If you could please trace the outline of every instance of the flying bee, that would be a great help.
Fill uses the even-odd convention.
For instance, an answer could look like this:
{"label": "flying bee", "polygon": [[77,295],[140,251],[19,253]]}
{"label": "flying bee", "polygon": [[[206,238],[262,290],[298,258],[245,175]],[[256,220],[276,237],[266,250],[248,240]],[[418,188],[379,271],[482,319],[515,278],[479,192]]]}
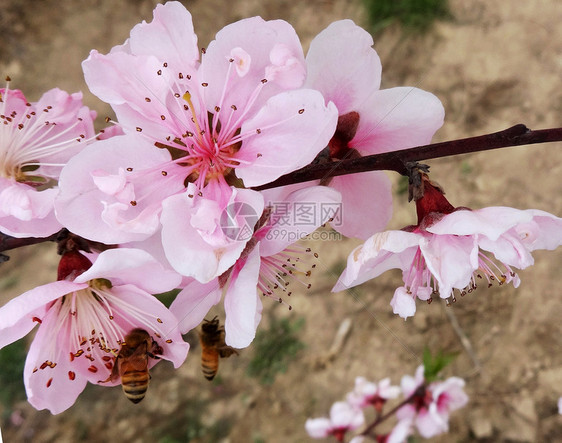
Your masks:
{"label": "flying bee", "polygon": [[163,354],[163,350],[152,338],[147,331],[139,328],[134,328],[130,333],[125,336],[125,340],[115,360],[110,376],[103,382],[112,381],[120,377],[123,391],[126,397],[135,404],[141,401],[145,396],[149,384],[150,376],[148,369],[148,357],[159,359],[158,355]]}
{"label": "flying bee", "polygon": [[214,378],[218,370],[219,358],[226,358],[233,354],[238,354],[237,350],[225,344],[225,335],[224,328],[220,326],[219,319],[215,316],[212,320],[205,320],[201,327],[201,331],[199,335],[200,341],[202,348],[202,354],[201,361],[202,371],[206,379],[211,380]]}

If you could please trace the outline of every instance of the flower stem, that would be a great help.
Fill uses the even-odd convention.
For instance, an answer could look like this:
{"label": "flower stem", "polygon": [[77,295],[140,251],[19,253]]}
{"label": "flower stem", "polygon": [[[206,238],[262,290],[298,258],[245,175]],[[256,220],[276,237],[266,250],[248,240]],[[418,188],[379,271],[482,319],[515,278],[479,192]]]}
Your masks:
{"label": "flower stem", "polygon": [[400,408],[409,403],[413,402],[414,398],[419,397],[423,397],[425,394],[426,387],[425,383],[421,385],[407,398],[383,415],[377,415],[376,419],[362,432],[358,435],[364,436],[368,436],[374,429],[378,425],[389,418],[397,412]]}
{"label": "flower stem", "polygon": [[484,135],[442,142],[379,154],[327,163],[315,164],[285,175],[272,182],[252,189],[263,190],[308,181],[325,179],[331,177],[362,172],[380,170],[388,170],[395,171],[403,175],[408,175],[406,163],[468,153],[515,146],[558,141],[562,141],[562,128],[552,128],[540,130],[530,130],[522,123],[501,131]]}

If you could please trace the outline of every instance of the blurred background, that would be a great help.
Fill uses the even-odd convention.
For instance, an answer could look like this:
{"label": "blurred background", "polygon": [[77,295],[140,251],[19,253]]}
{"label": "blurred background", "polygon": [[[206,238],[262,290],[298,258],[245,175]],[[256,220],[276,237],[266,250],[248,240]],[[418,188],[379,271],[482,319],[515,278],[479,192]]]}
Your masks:
{"label": "blurred background", "polygon": [[[175,443],[180,442],[309,442],[304,427],[305,418],[327,415],[331,404],[353,389],[355,376],[364,376],[373,381],[389,376],[395,385],[420,364],[424,349],[458,355],[443,375],[465,377],[470,404],[451,416],[450,433],[433,440],[443,442],[541,442],[562,441],[562,422],[555,405],[562,392],[562,313],[560,275],[562,251],[535,253],[536,265],[520,273],[521,287],[480,288],[448,308],[437,299],[431,305],[419,304],[417,315],[406,322],[393,314],[389,302],[401,281],[400,271],[388,272],[379,279],[349,291],[335,294],[329,292],[357,241],[343,240],[336,242],[306,242],[319,256],[310,291],[293,288],[292,309],[264,300],[264,318],[253,345],[220,364],[219,374],[212,383],[203,378],[200,367],[200,349],[195,331],[185,337],[193,345],[186,363],[178,371],[165,361],[155,366],[146,399],[135,406],[117,389],[89,385],[71,409],[57,416],[33,409],[26,401],[21,378],[27,343],[25,338],[0,351],[0,424],[5,442],[88,442],[109,441]],[[287,20],[295,27],[304,45],[334,20],[349,18],[372,32],[383,67],[382,88],[407,85],[429,90],[440,98],[446,110],[445,123],[434,141],[479,135],[522,123],[534,129],[560,126],[562,113],[562,3],[556,0],[498,1],[470,0],[194,0],[183,2],[191,12],[200,45],[205,47],[222,26],[249,16]],[[87,91],[80,65],[93,47],[104,54],[127,38],[131,28],[141,20],[151,21],[155,1],[141,0],[43,0],[0,0],[0,74],[12,77],[11,88],[21,89],[31,102],[53,87],[83,92],[85,104],[98,111],[98,129],[112,110]],[[443,186],[452,205],[476,208],[495,205],[542,209],[561,216],[562,145],[553,143],[431,160],[432,178]],[[44,244],[13,251],[9,262],[0,265],[0,304],[38,285],[52,281],[56,275],[57,258],[54,244]],[[415,206],[407,204],[405,181],[394,175],[395,213],[390,228],[398,228],[415,222]],[[458,330],[470,341],[475,358],[470,357],[459,339]],[[343,323],[351,325],[337,346],[338,330]],[[223,314],[218,308],[207,317]]]}

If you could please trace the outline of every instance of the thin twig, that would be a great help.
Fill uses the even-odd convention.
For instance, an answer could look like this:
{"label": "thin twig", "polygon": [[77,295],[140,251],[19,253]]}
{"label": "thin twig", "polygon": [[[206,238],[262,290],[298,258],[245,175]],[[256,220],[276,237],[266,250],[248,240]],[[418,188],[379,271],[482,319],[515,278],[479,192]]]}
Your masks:
{"label": "thin twig", "polygon": [[464,331],[461,327],[453,310],[452,306],[446,306],[442,304],[444,310],[451,324],[461,343],[472,362],[474,366],[475,372],[479,372],[481,369],[481,365],[475,353],[470,341]]}

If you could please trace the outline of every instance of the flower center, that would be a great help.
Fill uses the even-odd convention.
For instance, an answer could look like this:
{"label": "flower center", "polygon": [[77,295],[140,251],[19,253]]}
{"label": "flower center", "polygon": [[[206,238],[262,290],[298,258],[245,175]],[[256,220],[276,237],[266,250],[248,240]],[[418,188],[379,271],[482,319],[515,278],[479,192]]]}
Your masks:
{"label": "flower center", "polygon": [[[312,270],[316,267],[316,263],[310,264],[310,260],[318,258],[318,254],[312,252],[311,248],[306,248],[295,244],[281,252],[271,256],[263,257],[261,259],[257,289],[265,296],[273,299],[283,304],[287,304],[283,299],[283,296],[291,297],[292,293],[289,289],[291,282],[294,281],[310,290],[311,284],[306,280],[312,275]],[[300,260],[304,256],[306,260]],[[288,305],[290,311],[292,306]]]}
{"label": "flower center", "polygon": [[89,360],[88,372],[96,373],[105,366],[108,370],[112,369],[114,359],[125,339],[125,335],[134,327],[155,331],[154,335],[159,338],[167,336],[163,328],[155,329],[155,325],[162,324],[161,320],[124,300],[113,289],[108,279],[95,279],[88,282],[90,287],[67,294],[53,304],[47,315],[54,317],[49,320],[48,336],[44,342],[51,347],[46,350],[47,360],[38,369],[43,369],[47,367],[55,367],[61,349],[70,353],[59,357],[68,358],[72,363],[77,357]]}
{"label": "flower center", "polygon": [[64,123],[64,129],[58,128],[55,114],[59,111],[49,104],[41,110],[36,109],[35,105],[28,103],[21,92],[9,90],[9,79],[5,89],[0,89],[0,176],[33,186],[46,185],[52,178],[39,171],[40,166],[62,168],[65,164],[50,161],[49,159],[67,149],[75,146],[77,142],[86,142],[86,135],[77,133],[77,127],[83,125],[81,118],[77,117],[72,124]]}
{"label": "flower center", "polygon": [[[478,262],[479,267],[474,271],[470,283],[464,288],[452,288],[458,290],[461,297],[472,292],[478,288],[477,279],[486,279],[490,288],[495,281],[500,286],[506,283],[512,282],[515,287],[519,286],[520,281],[518,275],[507,264],[503,263],[498,264],[481,251],[479,251]],[[415,298],[416,297],[431,303],[432,296],[439,293],[437,281],[428,268],[420,248],[418,248],[415,255],[408,273],[404,281],[407,292]],[[441,294],[441,298],[447,298],[447,304],[457,301],[454,291],[449,294]]]}

